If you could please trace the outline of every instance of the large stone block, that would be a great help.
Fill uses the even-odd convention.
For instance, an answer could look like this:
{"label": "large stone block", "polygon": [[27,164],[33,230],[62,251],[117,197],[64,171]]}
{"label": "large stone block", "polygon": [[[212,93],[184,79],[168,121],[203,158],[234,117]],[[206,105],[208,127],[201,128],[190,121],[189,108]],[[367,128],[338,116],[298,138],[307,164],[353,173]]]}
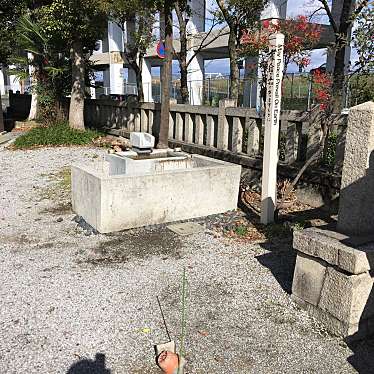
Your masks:
{"label": "large stone block", "polygon": [[358,242],[353,246],[354,239],[342,234],[329,230],[324,230],[316,228],[311,228],[304,230],[294,232],[293,244],[295,249],[306,254],[323,260],[332,265],[334,265],[347,272],[353,274],[358,274],[370,271],[374,262],[374,243],[361,244]]}
{"label": "large stone block", "polygon": [[374,152],[374,102],[368,102],[351,108],[348,117],[348,124],[341,187],[338,221],[338,228],[341,232],[352,235],[365,235],[373,233],[374,221]]}
{"label": "large stone block", "polygon": [[292,293],[299,298],[313,305],[317,306],[319,302],[322,289],[325,277],[326,269],[326,263],[313,257],[307,256],[301,253],[298,253],[296,263],[292,288]]}
{"label": "large stone block", "polygon": [[[335,317],[339,320],[344,322],[349,325],[355,325],[359,324],[373,288],[373,281],[369,273],[365,273],[354,275],[345,274],[338,270],[330,266],[327,270],[321,293],[321,297],[318,305],[321,309],[326,311]],[[367,317],[374,315],[374,311],[372,310]]]}
{"label": "large stone block", "polygon": [[[342,336],[353,336],[353,339],[360,339],[374,332],[374,286],[373,276],[370,269],[373,263],[373,244],[360,245],[361,242],[336,232],[317,229],[309,229],[294,233],[294,246],[298,251],[292,289],[292,299],[327,327],[331,333]],[[355,242],[359,249],[350,246],[341,242],[350,243]]]}
{"label": "large stone block", "polygon": [[297,304],[308,312],[313,317],[323,324],[326,329],[331,333],[339,336],[348,337],[353,340],[360,339],[370,336],[374,333],[374,308],[373,281],[367,274],[353,275],[355,279],[351,280],[344,279],[344,274],[334,273],[335,269],[329,267],[326,271],[325,281],[321,293],[321,299],[317,306],[304,298],[305,294],[301,296],[293,293],[292,298]]}

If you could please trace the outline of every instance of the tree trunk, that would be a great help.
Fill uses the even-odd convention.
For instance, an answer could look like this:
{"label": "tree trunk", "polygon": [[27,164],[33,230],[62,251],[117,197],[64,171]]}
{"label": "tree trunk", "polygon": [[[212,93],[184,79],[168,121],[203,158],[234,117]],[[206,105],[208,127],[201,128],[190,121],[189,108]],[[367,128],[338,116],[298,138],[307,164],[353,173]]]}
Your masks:
{"label": "tree trunk", "polygon": [[4,131],[4,121],[2,105],[1,90],[0,92],[0,133]]}
{"label": "tree trunk", "polygon": [[189,104],[188,78],[188,74],[187,53],[187,29],[186,20],[183,15],[179,2],[176,2],[175,7],[176,14],[178,19],[179,26],[180,42],[179,64],[181,77],[180,79],[181,89],[181,99],[183,104]]}
{"label": "tree trunk", "polygon": [[144,100],[143,82],[142,79],[142,68],[143,56],[139,56],[139,63],[138,63],[135,61],[130,63],[131,67],[134,71],[136,76],[137,92],[138,92],[137,97],[137,98],[139,102],[143,102]]}
{"label": "tree trunk", "polygon": [[230,29],[229,40],[228,44],[230,61],[230,83],[229,98],[236,100],[236,104],[238,102],[239,94],[239,70],[237,62],[238,54],[237,55],[236,39],[237,41],[235,28],[233,25],[229,25]]}
{"label": "tree trunk", "polygon": [[144,100],[143,84],[142,79],[142,71],[140,68],[136,73],[137,85],[137,89],[138,93],[137,97],[139,102],[143,102]]}
{"label": "tree trunk", "polygon": [[187,69],[188,69],[187,65],[186,56],[181,56],[179,57],[184,59],[179,63],[180,67],[180,75],[181,73],[180,82],[181,86],[180,90],[181,94],[181,99],[183,104],[188,104],[189,102],[188,78],[188,73]]}
{"label": "tree trunk", "polygon": [[164,149],[168,148],[169,117],[170,111],[170,88],[172,72],[173,43],[173,37],[172,4],[172,0],[165,0],[164,8],[165,24],[165,56],[161,78],[162,85],[161,100],[161,113],[159,138],[157,148]]}
{"label": "tree trunk", "polygon": [[72,86],[70,106],[69,113],[69,121],[70,127],[77,129],[84,130],[84,109],[85,87],[85,81],[84,79],[85,71],[82,45],[80,41],[75,41],[72,46],[71,50],[72,70]]}
{"label": "tree trunk", "polygon": [[280,202],[277,203],[276,212],[277,217],[279,210],[283,208],[284,204],[288,197],[295,187],[301,178],[304,173],[308,168],[311,165],[316,161],[318,161],[323,154],[327,141],[328,136],[331,128],[333,124],[330,115],[332,114],[323,113],[322,118],[318,119],[321,123],[321,127],[322,135],[318,148],[316,150],[306,161],[284,193]]}
{"label": "tree trunk", "polygon": [[352,12],[354,7],[354,0],[344,0],[339,21],[339,32],[336,36],[335,51],[335,57],[333,73],[332,93],[333,99],[333,109],[335,113],[340,113],[343,107],[343,103],[345,83],[345,47],[350,44],[350,40],[349,36],[350,32],[350,20],[352,16]]}

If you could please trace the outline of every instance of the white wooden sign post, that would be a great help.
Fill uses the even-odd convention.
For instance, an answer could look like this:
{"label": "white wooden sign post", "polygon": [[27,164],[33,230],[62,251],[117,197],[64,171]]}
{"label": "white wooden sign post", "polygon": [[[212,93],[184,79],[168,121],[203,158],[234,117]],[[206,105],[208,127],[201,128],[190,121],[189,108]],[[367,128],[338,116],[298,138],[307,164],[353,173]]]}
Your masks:
{"label": "white wooden sign post", "polygon": [[274,222],[274,215],[276,207],[277,189],[277,174],[278,152],[279,127],[281,103],[281,95],[283,71],[283,61],[284,35],[279,33],[269,35],[269,50],[271,54],[268,65],[266,91],[265,126],[263,160],[262,185],[261,212],[261,223],[266,224]]}

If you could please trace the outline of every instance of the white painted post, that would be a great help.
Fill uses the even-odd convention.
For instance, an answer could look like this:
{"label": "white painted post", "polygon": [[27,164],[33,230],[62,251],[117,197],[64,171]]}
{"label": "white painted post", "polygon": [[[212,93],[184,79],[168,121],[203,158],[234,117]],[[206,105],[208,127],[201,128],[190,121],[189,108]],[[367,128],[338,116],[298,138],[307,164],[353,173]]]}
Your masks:
{"label": "white painted post", "polygon": [[277,191],[276,187],[277,181],[278,149],[279,125],[281,103],[281,93],[283,70],[283,58],[284,38],[283,34],[277,33],[269,36],[269,49],[272,55],[269,60],[268,66],[267,79],[266,107],[265,114],[265,127],[264,144],[263,161],[262,184],[261,213],[261,223],[268,224],[274,221],[274,214],[276,207],[276,197]]}

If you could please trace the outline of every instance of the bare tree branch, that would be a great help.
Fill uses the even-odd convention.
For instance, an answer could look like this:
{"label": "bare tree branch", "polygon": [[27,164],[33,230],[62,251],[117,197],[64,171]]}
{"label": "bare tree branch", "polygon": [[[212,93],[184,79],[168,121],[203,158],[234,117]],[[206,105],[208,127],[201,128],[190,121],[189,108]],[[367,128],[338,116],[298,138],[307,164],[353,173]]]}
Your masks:
{"label": "bare tree branch", "polygon": [[190,58],[187,63],[187,67],[196,56],[199,53],[205,48],[207,47],[215,41],[222,36],[227,35],[229,35],[229,31],[225,28],[220,29],[216,36],[215,36],[210,40],[206,43],[204,43],[208,38],[211,34],[213,30],[212,26],[208,32],[206,32],[199,45],[194,51],[193,55]]}
{"label": "bare tree branch", "polygon": [[311,13],[308,18],[309,18],[309,21],[313,20],[312,19],[319,11],[324,10],[326,9],[324,7],[320,7],[318,8]]}
{"label": "bare tree branch", "polygon": [[324,9],[329,19],[331,25],[333,29],[335,34],[337,34],[339,33],[339,29],[335,21],[330,8],[327,2],[327,0],[319,0],[320,3],[322,3]]}

